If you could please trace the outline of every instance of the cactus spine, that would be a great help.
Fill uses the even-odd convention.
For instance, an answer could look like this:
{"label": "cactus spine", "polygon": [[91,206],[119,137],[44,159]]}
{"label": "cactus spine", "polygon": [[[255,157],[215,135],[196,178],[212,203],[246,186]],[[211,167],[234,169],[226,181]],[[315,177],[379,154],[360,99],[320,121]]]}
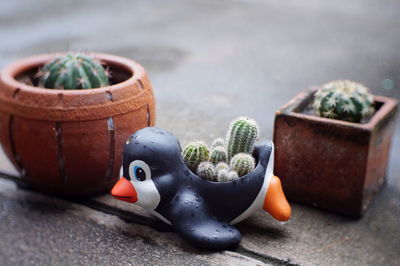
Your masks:
{"label": "cactus spine", "polygon": [[78,53],[74,54],[69,52],[67,55],[54,58],[53,60],[45,65],[39,71],[36,76],[39,77],[39,86],[44,88],[55,89],[73,90],[97,88],[103,87],[109,85],[109,74],[98,61],[86,55]]}
{"label": "cactus spine", "polygon": [[201,162],[198,166],[197,171],[197,175],[198,175],[203,178],[212,181],[217,181],[216,178],[215,168],[213,164],[209,162],[205,161],[206,162]]}
{"label": "cactus spine", "polygon": [[218,182],[227,182],[229,181],[228,177],[229,171],[225,169],[222,169],[217,172],[217,178]]}
{"label": "cactus spine", "polygon": [[240,117],[231,122],[230,127],[227,134],[227,145],[228,161],[237,154],[240,153],[252,153],[254,146],[255,141],[258,136],[258,126],[256,122],[252,119],[245,117]]}
{"label": "cactus spine", "polygon": [[227,162],[227,154],[225,148],[221,146],[218,146],[211,150],[209,160],[211,163],[216,164],[220,162]]}
{"label": "cactus spine", "polygon": [[196,171],[199,164],[204,161],[207,161],[209,156],[209,152],[207,146],[202,142],[193,142],[191,143],[190,143],[184,148],[183,153],[183,158],[186,164],[189,168],[191,170],[194,172]]}
{"label": "cactus spine", "polygon": [[228,182],[233,180],[238,179],[238,175],[235,170],[234,172],[233,170],[230,171],[226,169],[221,169],[217,174],[217,181],[220,182]]}
{"label": "cactus spine", "polygon": [[236,171],[239,176],[240,177],[245,175],[251,172],[255,167],[255,161],[253,157],[249,154],[243,153],[238,153],[233,157],[231,161],[230,166],[231,169]]}
{"label": "cactus spine", "polygon": [[321,89],[316,92],[313,105],[316,114],[323,117],[331,118],[353,122],[358,122],[365,117],[372,114],[374,110],[373,105],[373,98],[366,87],[359,83],[347,80],[337,80],[323,85]]}
{"label": "cactus spine", "polygon": [[215,139],[212,143],[211,148],[212,149],[213,149],[219,146],[225,147],[223,146],[225,146],[225,142],[224,139],[220,138]]}
{"label": "cactus spine", "polygon": [[230,168],[228,164],[224,162],[221,162],[217,164],[216,163],[215,170],[218,174],[218,171],[224,169],[229,170]]}
{"label": "cactus spine", "polygon": [[239,177],[238,173],[234,170],[231,170],[230,172],[229,170],[228,177],[231,181],[232,180],[238,179]]}

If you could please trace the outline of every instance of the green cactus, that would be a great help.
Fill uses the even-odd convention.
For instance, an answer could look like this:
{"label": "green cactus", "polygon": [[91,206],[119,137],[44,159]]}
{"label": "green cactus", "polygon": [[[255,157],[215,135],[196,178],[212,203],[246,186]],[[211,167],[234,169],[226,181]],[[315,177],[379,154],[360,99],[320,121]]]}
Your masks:
{"label": "green cactus", "polygon": [[355,122],[359,122],[363,118],[372,114],[374,110],[373,105],[373,96],[368,91],[366,87],[359,83],[347,80],[336,80],[338,81],[333,81],[322,86],[322,88],[315,93],[313,105],[316,114],[323,117]]}
{"label": "green cactus", "polygon": [[218,146],[211,150],[209,160],[211,163],[216,164],[220,162],[227,162],[227,154],[225,148],[221,146]]}
{"label": "green cactus", "polygon": [[252,119],[245,117],[239,117],[231,122],[230,127],[227,134],[227,139],[226,141],[227,145],[228,161],[237,154],[240,153],[252,153],[254,146],[255,141],[258,136],[258,126],[256,122]]}
{"label": "green cactus", "polygon": [[220,162],[218,163],[217,163],[215,167],[215,171],[218,173],[219,170],[224,169],[229,170],[230,168],[228,164],[224,162]]}
{"label": "green cactus", "polygon": [[217,181],[216,177],[215,168],[213,164],[209,162],[205,161],[206,162],[202,162],[198,165],[197,172],[195,173],[201,177],[208,180],[213,181]]}
{"label": "green cactus", "polygon": [[184,149],[182,155],[183,153],[183,158],[186,164],[189,168],[191,170],[194,172],[196,171],[199,164],[204,161],[207,161],[209,156],[209,152],[207,147],[205,143],[200,141],[198,142],[192,142],[187,145]]}
{"label": "green cactus", "polygon": [[42,67],[36,75],[39,79],[39,86],[44,88],[55,89],[73,90],[97,88],[103,87],[109,85],[109,74],[98,61],[86,55],[78,53],[68,53],[67,55],[54,58],[53,60]]}
{"label": "green cactus", "polygon": [[255,167],[255,161],[253,157],[249,154],[245,153],[237,153],[232,159],[230,163],[230,168],[235,171],[236,171],[239,176],[240,177],[245,175],[251,172]]}
{"label": "green cactus", "polygon": [[220,138],[215,139],[212,143],[211,148],[212,149],[213,149],[219,146],[225,147],[223,146],[225,146],[225,142],[224,139]]}

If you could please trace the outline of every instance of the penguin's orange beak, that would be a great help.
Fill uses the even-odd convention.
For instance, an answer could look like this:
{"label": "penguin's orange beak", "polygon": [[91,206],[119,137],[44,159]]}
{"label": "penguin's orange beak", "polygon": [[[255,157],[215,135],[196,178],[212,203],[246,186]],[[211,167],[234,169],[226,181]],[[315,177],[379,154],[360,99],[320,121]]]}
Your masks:
{"label": "penguin's orange beak", "polygon": [[289,220],[291,213],[291,208],[283,192],[280,180],[277,176],[273,176],[270,181],[267,193],[265,197],[264,202],[263,209],[268,212],[276,219],[280,221],[285,221]]}
{"label": "penguin's orange beak", "polygon": [[120,200],[132,203],[134,203],[138,200],[137,193],[134,187],[130,181],[123,177],[121,177],[119,181],[115,184],[111,192],[112,196]]}

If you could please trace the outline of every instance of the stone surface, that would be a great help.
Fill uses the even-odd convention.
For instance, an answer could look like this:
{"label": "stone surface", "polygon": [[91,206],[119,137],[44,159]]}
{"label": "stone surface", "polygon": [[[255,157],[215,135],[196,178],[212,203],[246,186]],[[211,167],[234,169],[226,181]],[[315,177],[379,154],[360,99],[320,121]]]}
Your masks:
{"label": "stone surface", "polygon": [[[1,67],[19,58],[35,54],[71,49],[108,52],[132,58],[142,63],[148,71],[153,84],[157,101],[157,125],[175,133],[183,145],[198,138],[209,142],[216,137],[223,136],[230,120],[240,115],[248,115],[260,122],[261,138],[271,138],[275,111],[304,88],[338,78],[349,78],[365,84],[376,94],[400,98],[400,39],[399,2],[395,0],[317,1],[228,0],[212,1],[161,0],[117,1],[82,1],[21,0],[3,2],[0,8],[0,45]],[[214,254],[190,249],[173,233],[161,232],[163,228],[143,211],[124,205],[105,197],[77,204],[90,212],[97,208],[96,219],[86,212],[65,211],[63,206],[48,207],[48,203],[56,200],[35,194],[44,200],[32,200],[32,194],[19,190],[4,192],[4,183],[0,184],[0,205],[7,210],[6,219],[14,223],[1,223],[0,258],[7,258],[7,264],[27,264],[31,261],[48,264],[58,259],[65,263],[98,261],[98,254],[107,264],[109,257],[120,256],[123,265],[132,258],[133,263],[162,264],[164,256],[172,264],[214,264],[239,263],[269,263],[274,264],[297,263],[303,265],[394,265],[400,261],[399,247],[400,243],[400,158],[396,153],[400,148],[400,123],[398,123],[392,153],[386,186],[374,202],[364,218],[353,220],[300,205],[293,205],[293,219],[284,225],[275,222],[267,214],[259,213],[238,225],[245,237],[237,250]],[[0,170],[12,171],[0,151]],[[141,255],[134,256],[130,246],[136,246]],[[121,224],[117,215],[129,222]]]}
{"label": "stone surface", "polygon": [[0,233],[2,237],[0,244],[0,265],[7,265],[147,265],[264,265],[264,263],[252,258],[228,251],[216,252],[198,251],[189,247],[173,233],[169,232],[160,233],[146,226],[124,222],[116,216],[109,215],[94,210],[81,205],[27,191],[17,189],[11,181],[0,180]]}

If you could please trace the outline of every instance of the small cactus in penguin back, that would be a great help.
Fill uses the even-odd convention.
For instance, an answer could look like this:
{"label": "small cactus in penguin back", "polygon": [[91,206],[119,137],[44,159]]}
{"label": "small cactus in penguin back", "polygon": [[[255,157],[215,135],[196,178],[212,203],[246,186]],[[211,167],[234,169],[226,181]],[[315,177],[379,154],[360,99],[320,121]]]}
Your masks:
{"label": "small cactus in penguin back", "polygon": [[221,162],[217,164],[216,163],[215,170],[218,174],[218,171],[224,169],[229,170],[230,168],[228,164],[224,162]]}
{"label": "small cactus in penguin back", "polygon": [[226,143],[227,147],[228,159],[229,160],[237,154],[240,153],[247,153],[251,154],[253,150],[255,141],[258,137],[258,132],[259,132],[257,123],[252,119],[245,117],[239,117],[231,122],[227,135]]}
{"label": "small cactus in penguin back", "polygon": [[239,178],[239,177],[236,171],[224,169],[221,169],[217,174],[217,178],[218,182],[227,182],[232,181]]}
{"label": "small cactus in penguin back", "polygon": [[196,174],[203,178],[211,181],[215,181],[217,180],[216,177],[215,168],[213,164],[209,162],[206,161],[199,163]]}
{"label": "small cactus in penguin back", "polygon": [[191,171],[196,172],[198,166],[201,162],[209,160],[208,159],[209,155],[209,151],[207,145],[203,142],[197,141],[199,142],[192,142],[187,145],[184,149],[182,154],[184,160],[186,164],[189,168]]}
{"label": "small cactus in penguin back", "polygon": [[227,162],[227,154],[225,148],[222,146],[217,146],[211,150],[209,160],[211,163],[216,164],[220,162]]}
{"label": "small cactus in penguin back", "polygon": [[373,96],[368,91],[366,87],[359,83],[347,80],[336,80],[338,81],[333,81],[322,86],[315,94],[313,105],[316,114],[322,117],[330,118],[354,122],[358,122],[363,118],[372,114],[374,110],[373,105]]}
{"label": "small cactus in penguin back", "polygon": [[255,167],[255,161],[253,157],[249,154],[245,153],[237,153],[231,160],[230,164],[230,168],[235,171],[236,171],[239,177],[243,176],[251,172]]}
{"label": "small cactus in penguin back", "polygon": [[43,66],[39,71],[36,76],[39,77],[39,86],[44,88],[55,89],[71,90],[88,89],[104,87],[109,85],[109,74],[99,62],[91,57],[80,53],[68,53],[67,55],[54,58],[53,60]]}
{"label": "small cactus in penguin back", "polygon": [[225,145],[225,140],[221,138],[218,138],[216,139],[212,142],[211,149],[213,149],[220,146],[224,147]]}

